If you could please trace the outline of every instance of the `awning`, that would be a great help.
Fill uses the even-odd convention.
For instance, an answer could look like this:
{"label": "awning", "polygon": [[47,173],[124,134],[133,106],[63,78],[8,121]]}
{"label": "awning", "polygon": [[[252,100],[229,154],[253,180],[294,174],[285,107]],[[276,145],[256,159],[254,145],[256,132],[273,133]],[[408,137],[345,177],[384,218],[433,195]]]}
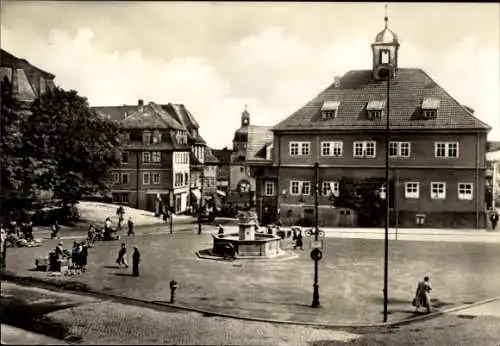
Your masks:
{"label": "awning", "polygon": [[201,197],[201,191],[200,193],[199,189],[193,189],[195,190],[191,190],[191,193],[198,199],[202,198]]}
{"label": "awning", "polygon": [[218,190],[216,191],[218,195],[225,197],[226,195],[226,193],[222,191]]}

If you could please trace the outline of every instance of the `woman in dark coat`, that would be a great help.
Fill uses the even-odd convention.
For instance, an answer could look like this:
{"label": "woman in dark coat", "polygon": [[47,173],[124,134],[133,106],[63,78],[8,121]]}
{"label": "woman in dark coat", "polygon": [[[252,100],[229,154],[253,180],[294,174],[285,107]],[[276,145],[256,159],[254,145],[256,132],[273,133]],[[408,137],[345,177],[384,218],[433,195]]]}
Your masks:
{"label": "woman in dark coat", "polygon": [[139,251],[137,247],[134,247],[134,249],[132,257],[132,266],[133,276],[139,276],[139,269],[140,255]]}
{"label": "woman in dark coat", "polygon": [[296,241],[295,248],[300,247],[301,250],[303,250],[303,247],[302,232],[300,231],[299,230],[296,238]]}
{"label": "woman in dark coat", "polygon": [[86,242],[82,242],[81,245],[82,249],[80,253],[80,262],[81,270],[84,271],[86,270],[87,261],[88,257],[88,246],[84,243]]}

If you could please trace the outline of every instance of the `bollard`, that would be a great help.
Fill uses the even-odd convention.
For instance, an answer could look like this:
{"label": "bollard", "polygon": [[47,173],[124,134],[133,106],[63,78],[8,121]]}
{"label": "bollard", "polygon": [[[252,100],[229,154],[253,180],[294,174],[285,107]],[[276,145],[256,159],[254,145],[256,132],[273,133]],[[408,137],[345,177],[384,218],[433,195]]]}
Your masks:
{"label": "bollard", "polygon": [[172,305],[175,301],[175,290],[177,289],[177,285],[178,285],[176,281],[175,280],[171,280],[173,281],[170,281],[170,302]]}

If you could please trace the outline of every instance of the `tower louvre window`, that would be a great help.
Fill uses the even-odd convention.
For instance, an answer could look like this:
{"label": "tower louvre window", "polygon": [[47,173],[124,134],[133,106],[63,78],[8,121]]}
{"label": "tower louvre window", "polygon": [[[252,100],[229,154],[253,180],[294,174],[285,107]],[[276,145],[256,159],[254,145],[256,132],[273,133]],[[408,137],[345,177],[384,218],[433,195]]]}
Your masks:
{"label": "tower louvre window", "polygon": [[325,101],[322,106],[321,111],[321,118],[324,120],[333,119],[337,118],[337,114],[340,103],[340,101]]}
{"label": "tower louvre window", "polygon": [[381,64],[389,64],[390,62],[390,51],[386,49],[382,49],[384,50],[380,50],[380,60]]}

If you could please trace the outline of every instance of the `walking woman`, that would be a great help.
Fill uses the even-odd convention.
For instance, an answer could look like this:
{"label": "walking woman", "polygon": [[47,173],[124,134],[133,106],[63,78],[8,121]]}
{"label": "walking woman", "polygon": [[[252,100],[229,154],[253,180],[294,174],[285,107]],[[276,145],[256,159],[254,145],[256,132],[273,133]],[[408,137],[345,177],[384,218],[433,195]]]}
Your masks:
{"label": "walking woman", "polygon": [[430,302],[431,304],[430,291],[432,290],[431,286],[429,282],[429,277],[425,276],[423,281],[419,282],[417,286],[415,297],[413,301],[413,304],[416,308],[416,312],[419,312],[419,308],[421,307],[425,307],[427,309],[427,313],[430,313]]}
{"label": "walking woman", "polygon": [[138,275],[139,277],[139,267],[140,257],[140,253],[137,247],[134,247],[134,251],[132,257],[132,262],[133,268],[132,266],[133,276],[137,277]]}

